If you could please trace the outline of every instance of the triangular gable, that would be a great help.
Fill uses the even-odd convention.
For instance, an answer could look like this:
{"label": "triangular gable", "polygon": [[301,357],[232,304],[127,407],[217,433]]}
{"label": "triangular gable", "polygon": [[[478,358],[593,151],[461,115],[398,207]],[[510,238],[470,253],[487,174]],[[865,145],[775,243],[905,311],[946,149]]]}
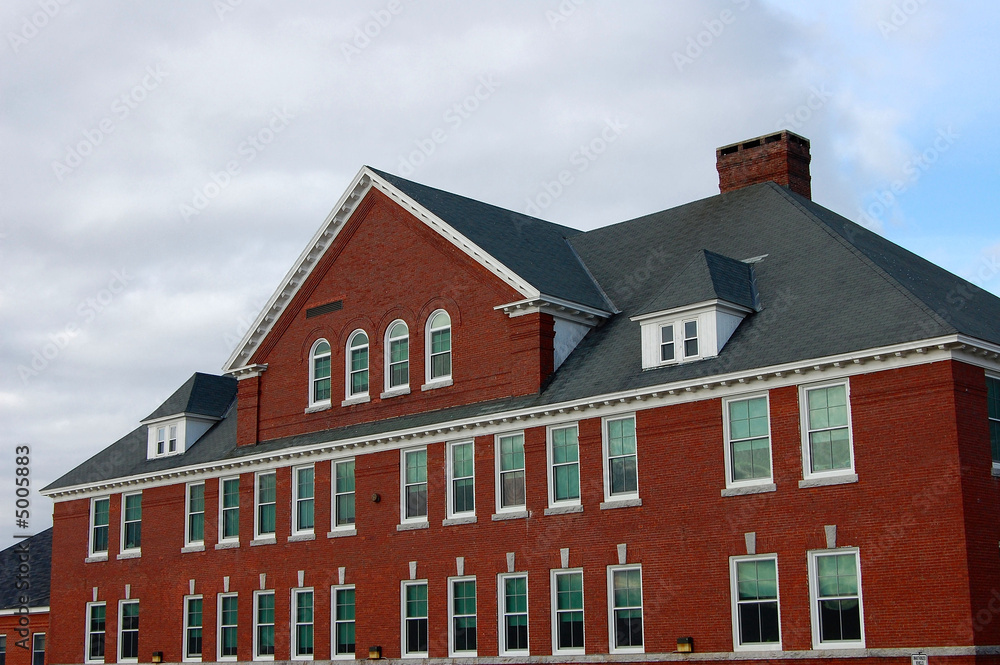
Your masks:
{"label": "triangular gable", "polygon": [[357,208],[373,188],[384,194],[522,295],[525,300],[533,301],[546,297],[538,288],[431,211],[375,170],[365,166],[359,172],[282,281],[224,366],[222,371],[233,375],[255,370],[249,362],[303,285],[342,231]]}

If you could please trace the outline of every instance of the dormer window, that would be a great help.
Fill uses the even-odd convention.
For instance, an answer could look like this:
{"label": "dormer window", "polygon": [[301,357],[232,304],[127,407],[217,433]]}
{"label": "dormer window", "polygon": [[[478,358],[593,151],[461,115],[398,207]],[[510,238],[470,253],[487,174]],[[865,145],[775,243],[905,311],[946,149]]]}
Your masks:
{"label": "dormer window", "polygon": [[176,454],[177,450],[177,425],[171,425],[167,426],[162,426],[157,428],[156,456],[162,456],[172,454]]}
{"label": "dormer window", "polygon": [[685,360],[699,356],[698,325],[697,320],[684,321],[683,327],[684,329],[684,354]]}
{"label": "dormer window", "polygon": [[183,454],[220,421],[232,405],[236,390],[236,380],[228,377],[218,377],[196,373],[163,404],[140,423],[147,427],[147,459],[152,459]]}
{"label": "dormer window", "polygon": [[673,362],[675,359],[674,328],[672,324],[670,325],[664,325],[660,327],[660,362],[663,363]]}

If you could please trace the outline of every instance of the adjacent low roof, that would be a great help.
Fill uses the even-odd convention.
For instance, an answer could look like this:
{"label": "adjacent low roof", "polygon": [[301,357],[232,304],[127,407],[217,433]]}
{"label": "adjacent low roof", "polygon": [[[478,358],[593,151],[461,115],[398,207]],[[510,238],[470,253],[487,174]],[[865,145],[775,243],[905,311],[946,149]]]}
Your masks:
{"label": "adjacent low roof", "polygon": [[[45,488],[59,488],[300,446],[380,434],[442,422],[680,382],[961,333],[1000,345],[1000,299],[827,209],[772,183],[763,183],[585,233],[537,220],[385,174],[381,174],[513,269],[536,280],[541,290],[597,304],[602,290],[620,311],[589,332],[538,394],[471,404],[279,439],[237,449],[235,441],[235,408],[183,455],[146,461],[144,427],[133,432]],[[629,319],[637,314],[703,301],[712,295],[752,309],[717,357],[642,371],[639,324]],[[195,374],[192,392],[205,381],[217,395],[216,407],[235,395],[234,380]],[[156,414],[185,400],[183,386]],[[761,256],[751,267],[742,261]]]}
{"label": "adjacent low roof", "polygon": [[[52,527],[23,540],[0,552],[0,609],[6,610],[21,607],[20,596],[27,595],[27,606],[31,608],[48,607],[50,600],[50,589],[52,538]],[[23,563],[28,563],[29,570],[27,579],[30,586],[26,589],[19,589],[17,585]]]}

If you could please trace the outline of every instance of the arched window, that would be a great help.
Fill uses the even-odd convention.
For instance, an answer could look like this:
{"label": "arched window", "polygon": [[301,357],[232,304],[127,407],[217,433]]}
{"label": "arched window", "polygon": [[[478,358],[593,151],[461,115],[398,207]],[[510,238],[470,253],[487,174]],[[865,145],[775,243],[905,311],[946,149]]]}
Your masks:
{"label": "arched window", "polygon": [[314,343],[310,356],[310,405],[329,403],[331,398],[331,347],[325,339],[321,339]]}
{"label": "arched window", "polygon": [[426,340],[427,352],[427,369],[426,374],[428,382],[444,381],[451,377],[452,369],[452,363],[451,318],[445,310],[436,310],[428,319]]}
{"label": "arched window", "polygon": [[408,387],[409,383],[409,343],[408,328],[405,322],[398,320],[390,325],[386,334],[385,349],[386,358],[385,363],[385,391]]}
{"label": "arched window", "polygon": [[349,339],[347,347],[347,398],[367,395],[369,388],[369,338],[363,330],[356,330]]}

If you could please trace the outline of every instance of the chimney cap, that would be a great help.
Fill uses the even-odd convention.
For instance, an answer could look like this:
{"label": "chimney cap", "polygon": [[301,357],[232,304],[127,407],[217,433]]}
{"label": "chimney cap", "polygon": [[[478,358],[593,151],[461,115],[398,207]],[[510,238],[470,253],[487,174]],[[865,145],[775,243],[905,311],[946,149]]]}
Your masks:
{"label": "chimney cap", "polygon": [[775,132],[717,148],[717,169],[719,174],[720,192],[725,193],[763,182],[773,182],[811,200],[811,180],[809,165],[811,160],[809,140],[788,130]]}

